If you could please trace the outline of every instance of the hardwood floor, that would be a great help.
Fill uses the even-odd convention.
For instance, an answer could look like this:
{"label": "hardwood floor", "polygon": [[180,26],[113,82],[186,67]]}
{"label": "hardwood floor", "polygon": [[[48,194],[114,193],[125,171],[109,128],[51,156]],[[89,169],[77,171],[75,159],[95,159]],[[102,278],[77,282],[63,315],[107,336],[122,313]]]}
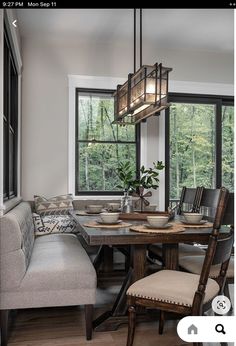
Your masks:
{"label": "hardwood floor", "polygon": [[[117,331],[109,332],[94,332],[93,337],[91,341],[86,341],[85,336],[85,324],[83,307],[62,307],[58,308],[48,308],[20,310],[16,313],[11,324],[8,346],[80,346],[84,345],[103,346],[126,346],[127,325],[120,326]],[[181,340],[177,335],[176,328],[177,320],[166,322],[163,336],[158,334],[158,322],[144,323],[139,324],[136,329],[134,346],[165,346],[190,345]],[[107,309],[107,305],[111,305],[118,287],[115,285],[112,286],[98,289],[97,304],[95,311],[95,317]],[[217,344],[210,343],[211,346],[216,346]]]}
{"label": "hardwood floor", "polygon": [[[94,332],[92,341],[85,341],[85,327],[83,309],[75,307],[68,308],[33,309],[18,311],[13,328],[10,334],[9,342],[9,346],[60,346],[65,345],[69,346],[84,345],[104,346],[109,345],[121,346],[126,344],[127,330],[126,325],[120,327],[117,331],[111,332]],[[168,345],[184,345],[185,343],[179,339],[176,333],[176,321],[170,321],[166,326],[166,333],[160,337],[157,330],[157,323],[144,323],[137,326],[134,345],[139,346],[143,346],[145,341],[145,346]],[[97,309],[97,314],[100,309]]]}

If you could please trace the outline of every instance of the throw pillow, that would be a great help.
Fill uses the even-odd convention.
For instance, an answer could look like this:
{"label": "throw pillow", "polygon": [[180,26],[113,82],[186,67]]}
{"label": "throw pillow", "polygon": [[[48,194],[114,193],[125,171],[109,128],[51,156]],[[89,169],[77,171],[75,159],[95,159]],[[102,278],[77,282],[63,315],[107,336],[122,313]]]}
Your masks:
{"label": "throw pillow", "polygon": [[48,199],[42,196],[38,196],[36,195],[34,196],[35,208],[36,213],[40,215],[52,215],[65,214],[69,214],[69,211],[73,210],[73,198],[72,194],[65,194],[67,195],[62,195],[54,197]]}
{"label": "throw pillow", "polygon": [[42,216],[38,214],[34,213],[33,214],[33,218],[35,229],[35,234],[36,236],[49,234],[60,233],[79,233],[76,222],[70,215],[48,215]]}

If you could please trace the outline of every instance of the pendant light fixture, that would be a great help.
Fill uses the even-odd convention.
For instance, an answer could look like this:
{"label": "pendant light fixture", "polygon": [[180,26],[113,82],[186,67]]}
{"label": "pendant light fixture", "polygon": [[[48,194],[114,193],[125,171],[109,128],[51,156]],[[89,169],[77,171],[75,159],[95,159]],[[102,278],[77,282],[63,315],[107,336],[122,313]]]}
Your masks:
{"label": "pendant light fixture", "polygon": [[134,9],[134,73],[130,73],[128,76],[128,80],[122,85],[118,85],[114,95],[114,123],[123,125],[132,124],[136,124],[154,114],[170,106],[167,99],[168,97],[168,76],[172,68],[165,67],[160,63],[156,63],[152,66],[148,65],[142,65],[142,9],[140,9],[140,19],[139,23],[140,29],[140,67],[136,72],[136,9]]}

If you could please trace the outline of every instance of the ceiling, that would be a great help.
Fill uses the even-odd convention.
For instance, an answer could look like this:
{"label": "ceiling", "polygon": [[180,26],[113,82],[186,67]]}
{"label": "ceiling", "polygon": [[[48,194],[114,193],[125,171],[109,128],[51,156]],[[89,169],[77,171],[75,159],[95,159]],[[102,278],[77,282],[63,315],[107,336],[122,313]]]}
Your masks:
{"label": "ceiling", "polygon": [[[156,45],[160,48],[198,50],[224,52],[233,52],[234,34],[234,15],[233,10],[229,9],[143,9],[143,42]],[[133,45],[133,9],[35,9],[17,9],[18,26],[23,37],[38,37],[49,39],[85,40],[91,42],[110,44],[114,42],[118,43],[124,41]]]}

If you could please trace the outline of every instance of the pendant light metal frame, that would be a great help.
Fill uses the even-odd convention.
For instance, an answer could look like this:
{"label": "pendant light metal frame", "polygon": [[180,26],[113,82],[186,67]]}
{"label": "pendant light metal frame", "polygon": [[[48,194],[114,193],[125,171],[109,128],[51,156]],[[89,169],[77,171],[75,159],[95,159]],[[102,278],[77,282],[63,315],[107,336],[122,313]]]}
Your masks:
{"label": "pendant light metal frame", "polygon": [[172,70],[172,68],[164,67],[160,64],[156,63],[152,66],[148,65],[142,65],[142,9],[140,9],[140,68],[136,72],[136,11],[134,8],[134,74],[130,73],[128,76],[128,80],[122,85],[118,85],[117,89],[114,93],[114,123],[123,125],[136,124],[154,114],[159,112],[164,109],[168,108],[170,105],[168,102],[168,78],[169,74]]}

